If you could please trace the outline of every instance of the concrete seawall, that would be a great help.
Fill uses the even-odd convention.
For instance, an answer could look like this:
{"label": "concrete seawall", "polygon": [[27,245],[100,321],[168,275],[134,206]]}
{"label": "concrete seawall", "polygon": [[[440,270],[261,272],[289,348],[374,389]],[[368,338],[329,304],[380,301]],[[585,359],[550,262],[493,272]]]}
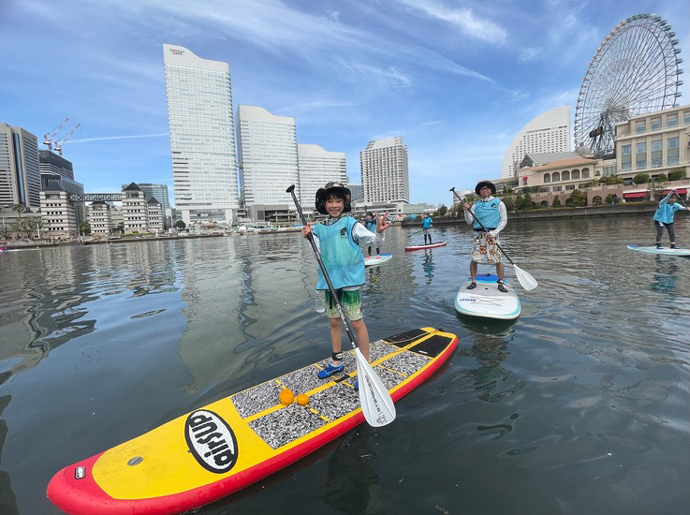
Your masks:
{"label": "concrete seawall", "polygon": [[[573,208],[547,208],[528,211],[512,212],[507,215],[510,223],[522,221],[586,218],[618,217],[625,216],[647,216],[651,218],[656,209],[657,202],[646,202],[644,203],[626,203],[613,206],[593,206]],[[446,218],[434,218],[434,225],[457,224],[465,224],[463,216]],[[406,220],[402,222],[403,227],[420,226],[420,221],[412,221]]]}

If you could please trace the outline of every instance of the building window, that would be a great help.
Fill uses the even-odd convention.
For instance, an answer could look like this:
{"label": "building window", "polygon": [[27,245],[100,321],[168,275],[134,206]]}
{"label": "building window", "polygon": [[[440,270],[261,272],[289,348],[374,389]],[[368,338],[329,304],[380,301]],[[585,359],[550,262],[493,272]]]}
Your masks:
{"label": "building window", "polygon": [[636,168],[638,170],[647,168],[646,155],[646,142],[636,142]]}
{"label": "building window", "polygon": [[631,171],[632,167],[631,144],[621,145],[621,170],[625,172],[626,171]]}
{"label": "building window", "polygon": [[690,111],[688,111],[683,113],[684,120],[684,124],[686,125],[690,125]]}
{"label": "building window", "polygon": [[550,183],[551,181],[551,177],[549,173],[545,173],[543,177],[543,182],[546,183]]}
{"label": "building window", "polygon": [[575,185],[566,185],[565,187],[566,191],[574,190],[575,189]]}
{"label": "building window", "polygon": [[651,118],[651,130],[657,130],[661,129],[661,118],[659,117],[655,117],[657,118]]}
{"label": "building window", "polygon": [[586,169],[586,168],[582,170],[582,178],[588,178],[590,177],[590,173],[589,169]]}
{"label": "building window", "polygon": [[644,120],[637,120],[635,123],[635,132],[638,133],[642,133],[646,131],[646,120],[642,119]]}
{"label": "building window", "polygon": [[668,165],[675,165],[679,164],[679,137],[669,137],[667,141],[667,152],[668,156],[667,159]]}
{"label": "building window", "polygon": [[662,139],[656,140],[651,140],[651,164],[652,168],[658,168],[662,166],[663,151],[662,150]]}
{"label": "building window", "polygon": [[678,126],[678,116],[677,114],[667,115],[667,127],[674,127]]}
{"label": "building window", "polygon": [[580,171],[578,170],[573,170],[571,174],[572,180],[576,180],[580,179]]}
{"label": "building window", "polygon": [[566,181],[566,180],[570,180],[570,172],[568,171],[563,171],[562,173],[561,180]]}
{"label": "building window", "polygon": [[560,192],[562,189],[562,187],[560,186],[555,186],[552,188],[553,192]]}
{"label": "building window", "polygon": [[552,174],[552,178],[553,182],[557,182],[561,180],[559,172],[555,172]]}

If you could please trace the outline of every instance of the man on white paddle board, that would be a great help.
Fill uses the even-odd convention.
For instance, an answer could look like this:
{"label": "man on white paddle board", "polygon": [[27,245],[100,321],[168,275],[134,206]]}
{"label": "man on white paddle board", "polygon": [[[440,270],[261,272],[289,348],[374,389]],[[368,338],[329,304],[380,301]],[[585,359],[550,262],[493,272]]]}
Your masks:
{"label": "man on white paddle board", "polygon": [[663,236],[663,230],[665,226],[669,234],[670,244],[670,248],[676,248],[675,242],[674,219],[675,210],[686,210],[687,208],[678,203],[678,196],[675,190],[671,189],[665,198],[660,201],[653,217],[656,228],[656,249],[662,249],[661,240]]}
{"label": "man on white paddle board", "polygon": [[[313,228],[308,225],[303,226],[302,234],[306,239],[312,231],[324,265],[349,320],[356,334],[360,350],[367,361],[369,360],[369,335],[363,319],[359,287],[365,283],[365,267],[360,244],[370,244],[377,247],[384,241],[383,232],[390,226],[387,222],[388,212],[381,218],[375,213],[376,225],[375,233],[370,231],[352,217],[343,214],[351,211],[351,191],[341,183],[330,182],[316,192],[316,208],[319,213],[329,216],[324,222],[316,224]],[[319,267],[317,290],[325,290],[326,313],[330,320],[330,332],[332,344],[332,359],[325,369],[318,371],[319,378],[325,379],[338,372],[343,371],[341,346],[342,342],[342,323],[336,300],[331,298],[331,294],[328,284]],[[358,380],[354,387],[358,390]]]}
{"label": "man on white paddle board", "polygon": [[[492,196],[496,193],[496,186],[491,181],[480,181],[476,186],[475,191],[480,197],[479,201],[472,205],[464,203],[464,214],[466,223],[473,225],[475,233],[474,235],[470,266],[471,282],[466,289],[473,289],[477,286],[476,279],[478,263],[495,264],[498,281],[498,290],[505,293],[509,290],[503,285],[504,273],[504,266],[502,262],[502,254],[498,246],[500,242],[498,236],[500,232],[507,224],[507,210],[505,204],[499,199]],[[473,218],[472,213],[477,220]]]}

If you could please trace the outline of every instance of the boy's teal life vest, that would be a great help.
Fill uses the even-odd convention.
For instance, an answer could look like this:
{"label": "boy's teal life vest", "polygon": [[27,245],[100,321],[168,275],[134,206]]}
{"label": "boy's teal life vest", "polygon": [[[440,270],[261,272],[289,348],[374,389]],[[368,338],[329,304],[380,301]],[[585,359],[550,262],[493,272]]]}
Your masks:
{"label": "boy's teal life vest", "polygon": [[[501,217],[499,209],[500,199],[494,198],[487,202],[480,200],[474,204],[474,215],[484,226],[488,230],[495,229],[499,224],[501,220]],[[482,229],[481,225],[475,220],[473,225],[475,229]]]}
{"label": "boy's teal life vest", "polygon": [[666,224],[674,223],[674,215],[676,210],[681,209],[680,204],[676,203],[670,204],[665,201],[661,201],[658,206],[656,210],[654,215],[653,220],[659,222]]}
{"label": "boy's teal life vest", "polygon": [[422,227],[423,229],[427,229],[432,225],[433,221],[431,217],[426,217],[422,219]]}
{"label": "boy's teal life vest", "polygon": [[[363,285],[365,281],[365,271],[363,255],[359,246],[353,239],[352,230],[356,220],[349,216],[344,216],[331,225],[318,224],[313,227],[314,234],[318,237],[321,257],[333,285],[337,289]],[[329,290],[328,285],[319,266],[316,290]]]}

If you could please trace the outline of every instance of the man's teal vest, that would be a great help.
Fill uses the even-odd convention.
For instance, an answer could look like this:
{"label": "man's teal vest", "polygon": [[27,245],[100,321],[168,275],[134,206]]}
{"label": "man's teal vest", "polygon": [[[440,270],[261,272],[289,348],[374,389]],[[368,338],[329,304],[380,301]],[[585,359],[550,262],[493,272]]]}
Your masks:
{"label": "man's teal vest", "polygon": [[[484,226],[488,230],[494,229],[499,225],[501,218],[499,207],[500,199],[495,198],[487,202],[481,200],[475,203],[474,208],[474,215]],[[474,225],[474,229],[481,229],[481,225],[475,220]]]}

